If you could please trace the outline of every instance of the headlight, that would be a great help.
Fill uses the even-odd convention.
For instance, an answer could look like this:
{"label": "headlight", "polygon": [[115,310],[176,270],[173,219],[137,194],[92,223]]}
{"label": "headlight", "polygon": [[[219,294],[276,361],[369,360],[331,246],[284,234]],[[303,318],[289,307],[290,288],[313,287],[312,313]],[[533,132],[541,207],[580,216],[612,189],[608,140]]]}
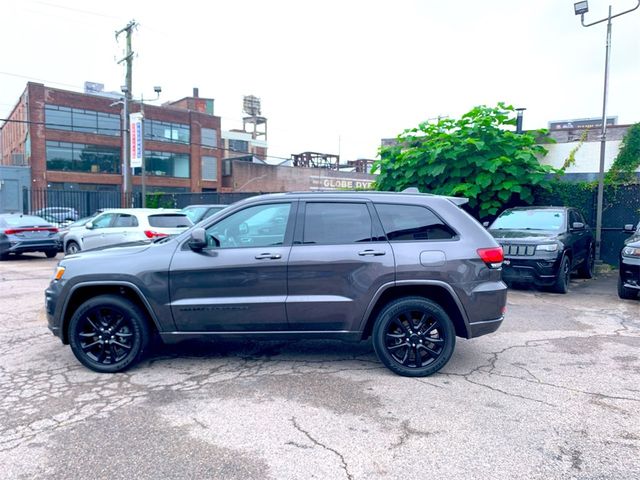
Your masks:
{"label": "headlight", "polygon": [[59,266],[58,266],[55,271],[53,279],[56,280],[60,280],[63,276],[65,271],[65,267]]}
{"label": "headlight", "polygon": [[558,250],[558,245],[554,243],[555,244],[545,244],[537,245],[536,248],[537,251],[542,251],[553,252]]}
{"label": "headlight", "polygon": [[635,257],[640,257],[640,248],[636,247],[624,247],[622,251],[622,255],[624,256]]}

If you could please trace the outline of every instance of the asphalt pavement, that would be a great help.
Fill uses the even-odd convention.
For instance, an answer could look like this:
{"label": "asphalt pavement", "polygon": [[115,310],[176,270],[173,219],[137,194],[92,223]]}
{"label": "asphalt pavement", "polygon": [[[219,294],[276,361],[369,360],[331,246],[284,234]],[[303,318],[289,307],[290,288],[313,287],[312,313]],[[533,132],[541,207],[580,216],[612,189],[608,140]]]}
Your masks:
{"label": "asphalt pavement", "polygon": [[453,357],[441,373],[420,380],[395,376],[377,361],[370,342],[310,341],[265,342],[241,341],[193,342],[154,350],[147,359],[126,373],[111,375],[93,373],[80,365],[70,351],[46,328],[43,293],[57,263],[35,253],[0,263],[0,476],[5,479],[194,479],[398,479],[402,478],[495,479],[640,479],[640,301],[618,300],[614,274],[604,274],[593,280],[573,280],[568,296],[530,290],[510,290],[506,320],[498,332],[472,340],[458,339]]}

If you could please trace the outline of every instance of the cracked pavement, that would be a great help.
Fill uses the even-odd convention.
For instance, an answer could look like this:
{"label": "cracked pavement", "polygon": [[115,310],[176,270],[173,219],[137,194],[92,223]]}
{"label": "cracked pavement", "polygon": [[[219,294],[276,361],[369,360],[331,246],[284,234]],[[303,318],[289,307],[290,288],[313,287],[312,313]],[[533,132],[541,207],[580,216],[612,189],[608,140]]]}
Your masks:
{"label": "cracked pavement", "polygon": [[512,479],[640,479],[640,302],[617,299],[614,275],[602,276],[594,280],[573,280],[568,296],[530,290],[510,290],[506,321],[497,333],[471,340],[458,339],[453,358],[440,374],[418,380],[396,376],[379,364],[369,342],[355,343],[332,341],[258,342],[249,341],[195,342],[155,349],[145,361],[124,374],[100,375],[83,368],[46,326],[43,293],[57,262],[32,254],[0,263],[0,461],[3,479],[129,478],[322,479],[385,479],[430,477]]}

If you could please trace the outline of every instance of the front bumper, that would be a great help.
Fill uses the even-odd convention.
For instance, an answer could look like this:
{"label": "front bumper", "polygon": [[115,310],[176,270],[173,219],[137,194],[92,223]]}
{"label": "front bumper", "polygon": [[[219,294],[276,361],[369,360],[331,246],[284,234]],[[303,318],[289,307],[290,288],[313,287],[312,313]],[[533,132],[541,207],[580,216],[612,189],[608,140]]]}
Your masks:
{"label": "front bumper", "polygon": [[640,290],[640,258],[625,257],[623,256],[620,260],[620,277],[624,286],[628,288],[636,289]]}
{"label": "front bumper", "polygon": [[502,276],[503,280],[509,283],[526,283],[533,284],[537,286],[550,286],[554,284],[557,278],[560,261],[561,256],[541,256],[529,257],[525,258],[521,257],[505,257],[502,269]]}

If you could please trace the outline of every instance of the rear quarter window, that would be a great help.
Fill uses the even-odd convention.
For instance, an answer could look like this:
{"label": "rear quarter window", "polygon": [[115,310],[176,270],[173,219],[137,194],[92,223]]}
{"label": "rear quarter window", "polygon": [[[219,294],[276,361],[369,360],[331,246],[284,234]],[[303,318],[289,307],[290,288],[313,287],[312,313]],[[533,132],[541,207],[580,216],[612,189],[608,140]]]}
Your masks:
{"label": "rear quarter window", "polygon": [[377,211],[386,234],[389,241],[416,241],[439,240],[448,240],[456,237],[456,233],[447,225],[434,213],[429,209],[425,207],[414,205],[382,204],[374,204]]}
{"label": "rear quarter window", "polygon": [[158,214],[156,215],[151,215],[148,217],[149,225],[153,227],[162,228],[175,228],[188,227],[194,225],[185,214]]}

